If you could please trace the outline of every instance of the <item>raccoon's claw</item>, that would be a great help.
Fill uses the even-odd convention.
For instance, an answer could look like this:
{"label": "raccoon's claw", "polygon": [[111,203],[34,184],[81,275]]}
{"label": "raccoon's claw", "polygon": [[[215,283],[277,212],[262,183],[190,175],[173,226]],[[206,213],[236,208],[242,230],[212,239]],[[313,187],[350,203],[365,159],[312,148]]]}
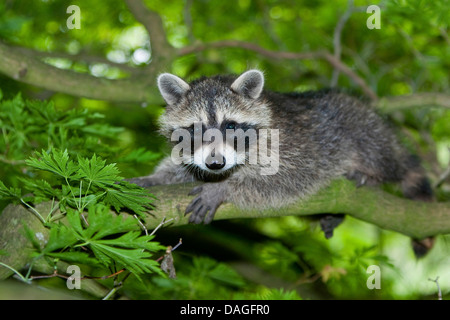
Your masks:
{"label": "raccoon's claw", "polygon": [[205,224],[209,224],[212,221],[216,211],[220,204],[224,202],[225,198],[225,192],[223,186],[219,183],[209,183],[204,185],[193,188],[188,195],[195,195],[199,194],[187,207],[185,211],[185,215],[191,213],[189,220],[190,223],[199,224],[203,221]]}

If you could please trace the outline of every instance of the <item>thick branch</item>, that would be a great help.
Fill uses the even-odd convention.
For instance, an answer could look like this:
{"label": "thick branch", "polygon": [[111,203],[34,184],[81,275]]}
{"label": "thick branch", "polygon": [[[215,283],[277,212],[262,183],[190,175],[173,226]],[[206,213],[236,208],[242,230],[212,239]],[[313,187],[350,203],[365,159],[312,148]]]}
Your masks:
{"label": "thick branch", "polygon": [[162,20],[158,13],[151,10],[140,0],[125,0],[125,2],[133,16],[145,27],[149,35],[151,44],[152,63],[150,66],[160,63],[165,60],[172,60],[175,52],[174,48],[169,43],[167,39]]}
{"label": "thick branch", "polygon": [[28,55],[22,48],[9,47],[0,41],[0,72],[16,80],[50,90],[87,98],[120,102],[162,102],[156,89],[154,77],[148,76],[144,78],[140,77],[136,77],[127,79],[113,80],[103,78],[99,78],[88,74],[78,73],[71,70],[60,69],[45,63],[34,56],[31,50]]}
{"label": "thick branch", "polygon": [[[93,99],[121,102],[153,103],[158,104],[162,103],[162,99],[157,91],[154,78],[151,74],[156,75],[156,71],[149,74],[144,78],[135,76],[128,79],[112,80],[95,77],[88,74],[82,74],[69,70],[59,69],[43,62],[37,57],[42,57],[44,53],[38,53],[34,57],[34,51],[22,48],[9,47],[0,41],[0,72],[19,81],[40,87],[45,89]],[[230,47],[241,48],[255,52],[272,59],[326,59],[333,67],[347,75],[363,88],[367,95],[375,95],[365,82],[347,66],[343,64],[330,53],[321,51],[298,53],[268,50],[251,43],[234,40],[226,40],[205,44],[199,44],[178,49],[177,55],[181,56],[215,48],[225,48]],[[408,96],[386,97],[373,101],[373,105],[378,107],[387,112],[411,107],[432,105],[450,108],[450,95],[443,93],[417,93]]]}
{"label": "thick branch", "polygon": [[[240,209],[231,204],[225,204],[220,207],[214,219],[255,218],[286,216],[295,215],[300,216],[327,213],[335,214],[342,213],[346,214],[388,230],[392,230],[417,239],[421,239],[430,236],[450,233],[450,202],[433,203],[414,201],[398,197],[384,192],[378,188],[364,187],[356,188],[353,182],[343,179],[338,179],[327,188],[323,189],[316,194],[304,200],[300,200],[295,204],[279,209],[255,210],[246,210]],[[147,219],[147,227],[151,230],[164,216],[168,219],[173,217],[176,225],[187,224],[187,217],[184,217],[184,210],[193,198],[186,196],[192,187],[188,185],[153,186],[149,189],[159,199],[155,216]]]}
{"label": "thick branch", "polygon": [[[353,182],[344,179],[334,181],[329,187],[322,190],[308,199],[299,201],[295,204],[281,209],[255,210],[242,210],[231,204],[224,204],[218,210],[215,219],[252,218],[258,218],[294,215],[301,216],[325,213],[344,213],[377,226],[384,229],[391,230],[419,239],[434,235],[450,233],[450,203],[429,203],[413,201],[400,198],[384,192],[379,189],[366,187],[356,188]],[[23,206],[9,205],[0,216],[0,249],[10,253],[6,256],[0,256],[0,261],[17,269],[21,269],[29,262],[28,254],[31,246],[22,235],[22,222],[28,225],[36,234],[41,233],[43,242],[48,235],[47,231],[36,217]],[[180,185],[158,186],[149,189],[158,199],[155,209],[146,221],[147,230],[154,229],[165,216],[167,220],[173,218],[172,226],[187,224],[189,218],[184,216],[184,209],[193,198],[186,195],[191,190],[192,184]],[[35,207],[43,215],[50,211],[50,203],[45,203]],[[0,280],[11,275],[11,271],[0,266]]]}
{"label": "thick branch", "polygon": [[64,59],[68,60],[72,62],[83,62],[87,64],[103,64],[120,69],[125,72],[130,73],[144,73],[144,68],[135,67],[128,65],[124,63],[119,63],[111,61],[103,57],[94,55],[90,55],[82,52],[77,54],[71,54],[64,52],[47,52],[34,50],[22,47],[18,47],[15,49],[20,51],[25,55],[43,58],[57,58]]}

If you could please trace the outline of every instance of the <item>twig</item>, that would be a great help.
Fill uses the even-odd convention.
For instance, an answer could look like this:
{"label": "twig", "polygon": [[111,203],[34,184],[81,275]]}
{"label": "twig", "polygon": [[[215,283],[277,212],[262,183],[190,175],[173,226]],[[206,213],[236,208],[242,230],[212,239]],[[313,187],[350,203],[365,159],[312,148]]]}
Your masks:
{"label": "twig", "polygon": [[[48,275],[30,276],[29,278],[30,280],[41,279],[56,277],[62,278],[64,279],[68,279],[72,276],[68,276],[63,274],[59,274],[56,269],[55,269],[53,273]],[[84,280],[88,279],[95,280],[105,280],[118,275],[126,270],[127,269],[122,269],[118,271],[109,275],[98,277],[86,276],[80,277],[80,280]]]}
{"label": "twig", "polygon": [[436,283],[438,291],[438,300],[442,300],[442,294],[441,289],[438,282],[439,276],[437,276],[436,279],[432,280],[434,279],[428,278],[428,280]]}
{"label": "twig", "polygon": [[39,279],[43,279],[57,277],[65,279],[69,279],[69,276],[63,275],[58,273],[56,269],[55,269],[53,273],[48,275],[30,276],[29,279],[32,280]]}
{"label": "twig", "polygon": [[28,283],[26,282],[30,281],[19,272],[12,267],[8,265],[1,262],[0,261],[0,265],[14,272],[18,278],[24,282]]}
{"label": "twig", "polygon": [[178,243],[173,247],[171,251],[173,251],[177,249],[182,243],[182,238],[180,238]]}
{"label": "twig", "polygon": [[102,300],[109,300],[123,285],[124,281],[128,278],[131,273],[128,273],[118,284],[114,286]]}
{"label": "twig", "polygon": [[257,6],[257,10],[261,11],[263,16],[262,17],[261,24],[264,31],[269,38],[276,44],[277,48],[286,49],[286,45],[285,44],[280,38],[275,31],[271,22],[270,11],[271,7],[267,5],[266,1],[264,0],[259,0],[254,4]]}
{"label": "twig", "polygon": [[176,55],[181,56],[199,52],[210,49],[227,48],[238,48],[253,51],[268,58],[276,60],[285,59],[290,60],[323,59],[336,69],[346,75],[361,88],[364,93],[373,101],[377,101],[378,99],[377,95],[361,77],[339,59],[327,51],[320,51],[304,52],[300,53],[284,51],[275,51],[269,50],[252,43],[236,40],[224,40],[215,42],[196,44],[179,49]]}
{"label": "twig", "polygon": [[169,219],[170,220],[165,221],[166,217],[163,217],[163,218],[160,224],[154,229],[150,235],[153,235],[160,227],[169,222],[173,220],[173,218]]}
{"label": "twig", "polygon": [[[167,250],[165,250],[170,252],[168,253],[170,253],[177,249],[182,243],[182,238],[180,238],[178,243],[173,247],[169,246]],[[160,257],[155,261],[158,262],[163,259],[165,255],[164,255]]]}
{"label": "twig", "polygon": [[[337,59],[341,59],[341,54],[342,50],[341,41],[342,31],[346,23],[352,14],[354,5],[353,0],[348,0],[348,4],[347,9],[344,13],[340,18],[335,28],[333,37],[334,57]],[[339,76],[339,69],[334,69],[332,74],[331,87],[335,87],[337,85]]]}
{"label": "twig", "polygon": [[439,30],[441,35],[445,40],[448,45],[450,45],[450,38],[448,34],[447,33],[447,28],[441,27]]}
{"label": "twig", "polygon": [[436,188],[442,185],[445,181],[450,175],[450,164],[449,164],[446,170],[441,174],[436,182],[433,187]]}
{"label": "twig", "polygon": [[187,35],[190,42],[192,43],[195,41],[195,37],[193,33],[193,27],[191,11],[192,5],[193,0],[186,0],[186,3],[183,10],[183,15],[185,24],[187,28]]}
{"label": "twig", "polygon": [[122,269],[109,275],[105,276],[97,277],[85,276],[79,279],[86,279],[101,280],[110,279],[108,278],[114,277],[118,275],[126,270],[125,268]]}
{"label": "twig", "polygon": [[[447,164],[447,169],[439,175],[439,177],[433,187],[435,189],[441,186],[445,181],[446,180],[450,177],[450,161],[448,165]],[[450,152],[450,148],[446,148],[448,149],[448,152]]]}
{"label": "twig", "polygon": [[146,227],[142,222],[139,217],[135,214],[132,216],[134,216],[143,230],[144,230],[146,236],[147,234],[148,236],[148,231]]}
{"label": "twig", "polygon": [[20,199],[21,203],[25,205],[25,206],[29,208],[30,212],[31,210],[35,215],[35,216],[39,218],[44,225],[46,222],[45,220],[36,209],[31,206],[21,198]]}
{"label": "twig", "polygon": [[7,164],[15,166],[13,165],[24,165],[26,162],[23,160],[11,160],[6,158],[5,156],[1,155],[0,156],[0,161]]}
{"label": "twig", "polygon": [[317,273],[311,276],[308,274],[306,274],[300,278],[295,282],[294,287],[309,283],[313,283],[322,277],[321,273]]}

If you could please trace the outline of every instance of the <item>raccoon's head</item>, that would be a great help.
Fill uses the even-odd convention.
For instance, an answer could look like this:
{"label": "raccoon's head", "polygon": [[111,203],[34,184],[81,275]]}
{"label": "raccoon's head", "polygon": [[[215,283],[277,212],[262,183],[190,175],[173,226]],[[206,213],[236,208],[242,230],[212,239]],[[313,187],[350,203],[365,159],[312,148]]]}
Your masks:
{"label": "raccoon's head", "polygon": [[[166,111],[160,120],[160,132],[179,146],[181,142],[190,139],[189,144],[184,146],[190,146],[190,153],[184,149],[173,149],[172,156],[183,153],[179,162],[197,169],[204,173],[223,175],[234,170],[244,163],[252,149],[258,148],[254,142],[252,146],[253,133],[257,133],[259,129],[271,127],[271,111],[262,96],[264,81],[263,73],[258,70],[249,70],[238,77],[226,76],[218,76],[198,79],[188,84],[180,78],[174,75],[166,73],[159,75],[157,82],[162,96],[167,103]],[[231,132],[244,136],[245,146],[245,152],[238,148],[238,137],[228,139]]]}

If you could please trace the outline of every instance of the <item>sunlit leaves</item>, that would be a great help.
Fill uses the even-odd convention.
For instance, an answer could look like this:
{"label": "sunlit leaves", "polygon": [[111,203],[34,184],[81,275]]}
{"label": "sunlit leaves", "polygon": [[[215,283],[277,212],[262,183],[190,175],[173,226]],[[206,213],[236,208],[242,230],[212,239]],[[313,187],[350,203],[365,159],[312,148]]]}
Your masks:
{"label": "sunlit leaves", "polygon": [[70,161],[67,150],[62,151],[58,150],[54,150],[51,155],[43,151],[41,153],[37,152],[37,159],[36,156],[25,161],[30,166],[42,170],[48,171],[53,173],[66,179],[72,178],[74,174],[78,168],[71,159]]}
{"label": "sunlit leaves", "polygon": [[115,149],[104,144],[104,142],[116,139],[118,133],[123,131],[123,128],[113,127],[102,122],[103,115],[96,113],[91,113],[84,109],[59,110],[52,101],[30,100],[23,99],[21,94],[17,94],[13,99],[0,101],[0,120],[2,139],[0,139],[0,153],[12,163],[16,160],[21,160],[30,155],[35,150],[43,149],[48,151],[52,148],[67,150],[72,155],[78,154],[84,156],[94,153],[105,155],[111,154]]}
{"label": "sunlit leaves", "polygon": [[78,172],[79,176],[83,178],[89,182],[89,185],[92,185],[100,187],[104,187],[109,186],[123,179],[119,175],[119,171],[115,165],[116,164],[111,164],[105,165],[106,161],[99,158],[94,154],[91,159],[83,158],[78,156],[78,162],[79,168]]}
{"label": "sunlit leaves", "polygon": [[[59,201],[64,212],[66,205],[82,211],[90,205],[101,202],[112,207],[118,212],[126,208],[142,216],[151,208],[152,197],[150,193],[144,189],[135,185],[126,182],[119,176],[120,172],[115,164],[106,164],[106,162],[94,154],[90,159],[78,156],[76,160],[72,159],[66,150],[54,150],[49,153],[44,151],[36,153],[35,157],[31,157],[26,162],[29,166],[39,170],[50,172],[57,177],[53,180],[54,188],[49,182],[42,180],[22,179],[25,185],[31,193],[36,193],[37,199],[41,201],[55,199]],[[9,190],[10,193],[15,190]]]}

